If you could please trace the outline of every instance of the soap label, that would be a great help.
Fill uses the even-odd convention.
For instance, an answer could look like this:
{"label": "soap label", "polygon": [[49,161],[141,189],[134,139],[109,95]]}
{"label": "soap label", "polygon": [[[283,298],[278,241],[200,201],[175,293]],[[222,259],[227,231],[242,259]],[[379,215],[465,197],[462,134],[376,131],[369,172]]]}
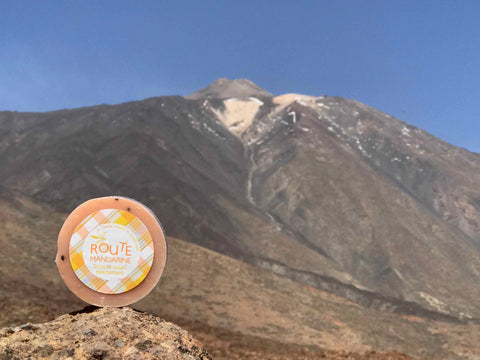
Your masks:
{"label": "soap label", "polygon": [[73,234],[70,241],[69,253],[71,266],[77,277],[88,287],[101,293],[110,294],[118,294],[131,290],[144,280],[152,266],[154,251],[152,238],[147,228],[140,219],[129,212],[117,209],[103,209],[89,215],[78,225]]}

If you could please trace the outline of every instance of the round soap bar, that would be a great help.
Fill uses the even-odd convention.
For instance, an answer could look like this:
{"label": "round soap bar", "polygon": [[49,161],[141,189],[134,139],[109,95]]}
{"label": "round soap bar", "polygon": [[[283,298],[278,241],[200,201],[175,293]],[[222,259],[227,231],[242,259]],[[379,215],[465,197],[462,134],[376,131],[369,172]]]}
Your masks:
{"label": "round soap bar", "polygon": [[136,302],[148,294],[157,283],[164,269],[167,251],[164,233],[158,220],[153,212],[144,205],[130,198],[112,196],[89,200],[76,208],[67,218],[59,234],[56,261],[60,274],[68,288],[81,299],[88,303],[98,306],[124,306]]}

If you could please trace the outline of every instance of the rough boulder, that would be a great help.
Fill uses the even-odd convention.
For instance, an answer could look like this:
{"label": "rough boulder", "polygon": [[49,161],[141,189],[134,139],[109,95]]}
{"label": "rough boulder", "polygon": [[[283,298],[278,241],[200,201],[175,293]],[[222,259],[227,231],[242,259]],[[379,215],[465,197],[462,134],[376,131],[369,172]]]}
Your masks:
{"label": "rough boulder", "polygon": [[211,358],[203,348],[201,343],[196,340],[186,331],[175,325],[150,314],[138,312],[128,307],[120,308],[98,308],[88,307],[81,312],[61,316],[53,321],[42,324],[27,324],[14,328],[8,328],[0,329],[0,359],[110,359],[193,359],[206,360]]}

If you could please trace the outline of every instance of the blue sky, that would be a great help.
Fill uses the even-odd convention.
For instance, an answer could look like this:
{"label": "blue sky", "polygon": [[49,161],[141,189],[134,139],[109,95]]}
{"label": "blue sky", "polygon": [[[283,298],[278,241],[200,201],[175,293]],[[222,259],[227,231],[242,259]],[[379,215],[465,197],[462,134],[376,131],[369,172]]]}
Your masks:
{"label": "blue sky", "polygon": [[204,87],[219,77],[250,79],[261,87],[275,94],[295,92],[312,95],[336,95],[359,100],[422,128],[456,145],[480,153],[480,21],[480,3],[472,1],[275,1],[99,1],[77,0],[49,1],[17,1],[3,0],[0,4],[0,110],[43,111],[107,103],[111,104],[169,94],[186,95]]}

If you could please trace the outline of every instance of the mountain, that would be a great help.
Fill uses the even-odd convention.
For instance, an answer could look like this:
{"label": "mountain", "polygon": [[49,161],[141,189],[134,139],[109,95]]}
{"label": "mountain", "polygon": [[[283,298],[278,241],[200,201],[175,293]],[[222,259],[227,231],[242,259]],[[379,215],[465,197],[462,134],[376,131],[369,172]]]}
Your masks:
{"label": "mountain", "polygon": [[[274,96],[247,80],[221,79],[188,97],[168,96],[110,106],[106,105],[44,113],[0,112],[0,181],[5,213],[18,215],[18,221],[4,227],[6,246],[19,253],[20,259],[32,257],[31,250],[41,248],[34,235],[45,224],[28,215],[31,207],[48,208],[59,229],[63,215],[88,198],[114,194],[129,196],[145,203],[157,213],[169,236],[193,243],[248,264],[263,274],[274,273],[299,285],[336,295],[369,311],[382,311],[452,324],[476,324],[480,318],[480,308],[475,301],[479,297],[480,193],[480,155],[452,146],[422,130],[361,103],[337,97],[316,97],[294,94]],[[22,269],[12,281],[11,290],[27,278],[34,284],[39,272]],[[25,223],[30,234],[22,246],[22,236],[14,235],[26,231]],[[15,261],[5,254],[2,260],[14,267]],[[50,241],[40,233],[37,240]]]}

